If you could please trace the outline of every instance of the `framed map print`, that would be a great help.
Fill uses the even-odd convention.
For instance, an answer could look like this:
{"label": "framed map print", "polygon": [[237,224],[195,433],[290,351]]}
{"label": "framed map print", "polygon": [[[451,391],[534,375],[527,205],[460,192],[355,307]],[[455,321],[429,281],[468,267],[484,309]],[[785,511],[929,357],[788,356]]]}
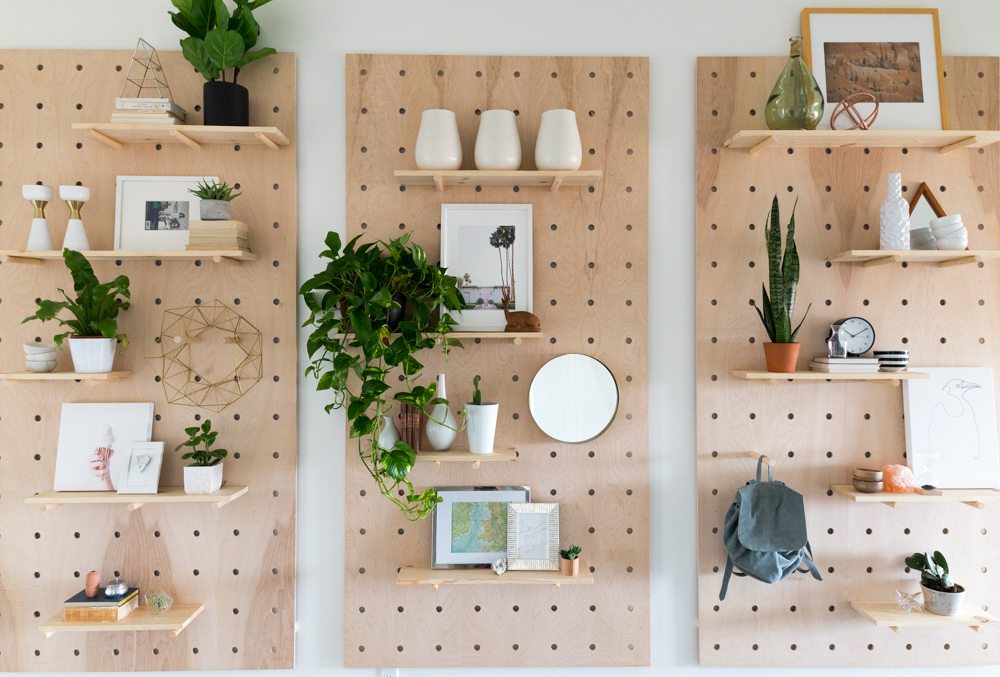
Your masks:
{"label": "framed map print", "polygon": [[494,561],[507,557],[507,506],[511,503],[525,503],[530,501],[530,488],[523,486],[505,487],[438,487],[437,491],[442,500],[435,509],[432,520],[432,569],[489,567]]}

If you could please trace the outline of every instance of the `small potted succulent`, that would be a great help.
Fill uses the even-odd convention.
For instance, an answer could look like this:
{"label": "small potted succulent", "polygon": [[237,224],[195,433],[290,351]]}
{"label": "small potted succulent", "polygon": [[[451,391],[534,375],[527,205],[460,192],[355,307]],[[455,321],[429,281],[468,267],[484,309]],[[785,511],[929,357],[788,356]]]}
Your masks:
{"label": "small potted succulent", "polygon": [[466,403],[467,428],[469,447],[469,451],[474,454],[492,454],[494,450],[494,442],[498,416],[499,404],[494,402],[483,402],[483,397],[480,388],[481,377],[477,374],[473,380],[473,391],[472,402]]}
{"label": "small potted succulent", "polygon": [[575,576],[579,575],[579,556],[583,550],[580,546],[573,544],[568,549],[560,550],[560,568],[562,575],[569,576]]}
{"label": "small potted succulent", "polygon": [[941,552],[935,551],[930,559],[925,553],[915,553],[905,559],[906,566],[921,573],[921,586],[925,608],[931,613],[947,616],[954,616],[961,612],[965,594],[965,588],[951,580],[949,565]]}
{"label": "small potted succulent", "polygon": [[222,221],[231,219],[231,202],[242,194],[233,192],[234,188],[226,182],[218,183],[214,181],[208,182],[201,180],[196,187],[188,190],[201,200],[199,205],[201,221]]}
{"label": "small potted succulent", "polygon": [[195,426],[184,429],[189,439],[176,447],[175,451],[188,450],[180,457],[191,462],[184,469],[184,488],[186,494],[210,494],[221,489],[223,477],[223,459],[229,454],[226,449],[217,448],[213,449],[218,433],[212,429],[211,419],[207,419],[199,426]]}

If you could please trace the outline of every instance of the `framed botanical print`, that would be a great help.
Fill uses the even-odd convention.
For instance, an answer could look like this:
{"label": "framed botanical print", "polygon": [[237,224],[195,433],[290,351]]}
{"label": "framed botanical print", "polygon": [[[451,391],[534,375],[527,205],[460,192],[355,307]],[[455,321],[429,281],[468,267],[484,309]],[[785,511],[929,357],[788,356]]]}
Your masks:
{"label": "framed botanical print", "polygon": [[120,494],[158,494],[159,481],[164,451],[164,442],[132,442],[123,445],[124,460],[116,491]]}
{"label": "framed botanical print", "polygon": [[523,486],[502,487],[438,487],[437,492],[442,501],[436,506],[432,518],[432,569],[489,567],[493,562],[506,556],[507,550],[507,504],[530,501],[530,488]]}
{"label": "framed botanical print", "polygon": [[532,263],[532,204],[443,204],[441,208],[441,265],[447,269],[449,275],[457,277],[467,310],[450,313],[456,321],[456,329],[476,331],[503,331],[507,323],[504,310],[531,312],[533,308]]}
{"label": "framed botanical print", "polygon": [[824,94],[826,104],[822,126],[827,128],[833,108],[847,96],[862,92],[874,94],[880,105],[876,129],[938,130],[947,128],[938,10],[930,8],[855,9],[841,8],[807,8],[802,11],[803,55]]}
{"label": "framed botanical print", "polygon": [[559,534],[559,503],[512,503],[507,506],[507,569],[512,570],[558,571],[560,567],[558,554]]}
{"label": "framed botanical print", "polygon": [[200,199],[188,191],[197,187],[198,181],[217,182],[219,177],[189,176],[118,176],[116,193],[115,249],[125,251],[148,250],[156,251],[169,250],[185,250],[188,243],[189,222],[200,217]]}

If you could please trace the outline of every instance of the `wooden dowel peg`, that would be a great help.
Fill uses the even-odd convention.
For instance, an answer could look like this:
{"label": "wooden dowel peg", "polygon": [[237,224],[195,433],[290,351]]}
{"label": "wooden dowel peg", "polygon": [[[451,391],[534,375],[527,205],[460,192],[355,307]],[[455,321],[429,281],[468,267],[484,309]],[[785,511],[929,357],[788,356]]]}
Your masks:
{"label": "wooden dowel peg", "polygon": [[772,135],[767,137],[748,149],[748,154],[752,156],[756,155],[776,142],[776,138]]}
{"label": "wooden dowel peg", "polygon": [[179,130],[173,129],[169,131],[171,136],[190,148],[197,150],[201,150],[201,144],[196,141]]}
{"label": "wooden dowel peg", "polygon": [[89,129],[88,134],[89,136],[103,144],[117,150],[122,148],[122,143],[107,135],[94,129]]}
{"label": "wooden dowel peg", "polygon": [[255,132],[254,137],[262,144],[271,150],[278,150],[279,148],[278,144],[273,141],[268,135],[262,132]]}
{"label": "wooden dowel peg", "polygon": [[941,147],[940,152],[941,154],[945,154],[977,144],[980,139],[976,136],[970,136],[948,145]]}
{"label": "wooden dowel peg", "polygon": [[873,267],[893,263],[898,263],[902,261],[902,256],[898,255],[893,255],[891,256],[885,256],[871,259],[862,263],[862,267]]}

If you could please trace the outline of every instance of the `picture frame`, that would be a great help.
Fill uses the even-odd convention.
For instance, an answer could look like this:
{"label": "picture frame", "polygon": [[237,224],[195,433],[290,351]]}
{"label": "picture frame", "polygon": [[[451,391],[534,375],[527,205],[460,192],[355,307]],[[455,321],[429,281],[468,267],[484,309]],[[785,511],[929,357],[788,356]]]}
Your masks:
{"label": "picture frame", "polygon": [[431,519],[432,569],[473,568],[488,568],[498,559],[506,557],[507,547],[507,503],[530,502],[530,488],[526,486],[458,486],[436,488],[442,501],[436,506]]}
{"label": "picture frame", "polygon": [[126,461],[125,451],[132,442],[147,442],[151,441],[154,405],[150,403],[63,403],[61,411],[54,483],[54,491],[115,491]]}
{"label": "picture frame", "polygon": [[875,94],[880,106],[876,129],[942,130],[948,128],[944,91],[944,78],[938,10],[933,8],[807,8],[802,10],[803,57],[813,72],[826,103],[821,127],[828,128],[831,113],[836,105],[849,94],[868,92]]}
{"label": "picture frame", "polygon": [[159,480],[164,452],[164,442],[131,442],[124,445],[123,454],[125,462],[122,467],[117,486],[117,494],[158,494]]}
{"label": "picture frame", "polygon": [[460,312],[451,312],[458,331],[504,331],[507,323],[503,307],[504,291],[509,289],[511,300],[508,310],[533,312],[532,204],[441,204],[441,266],[458,279],[463,297],[470,307]]}
{"label": "picture frame", "polygon": [[559,559],[559,503],[512,503],[507,506],[507,569],[526,571],[556,571],[560,570]]}
{"label": "picture frame", "polygon": [[200,199],[188,191],[197,187],[200,181],[217,182],[219,177],[205,176],[117,176],[116,181],[115,249],[121,251],[172,251],[185,250],[188,243],[189,223],[200,216]]}

